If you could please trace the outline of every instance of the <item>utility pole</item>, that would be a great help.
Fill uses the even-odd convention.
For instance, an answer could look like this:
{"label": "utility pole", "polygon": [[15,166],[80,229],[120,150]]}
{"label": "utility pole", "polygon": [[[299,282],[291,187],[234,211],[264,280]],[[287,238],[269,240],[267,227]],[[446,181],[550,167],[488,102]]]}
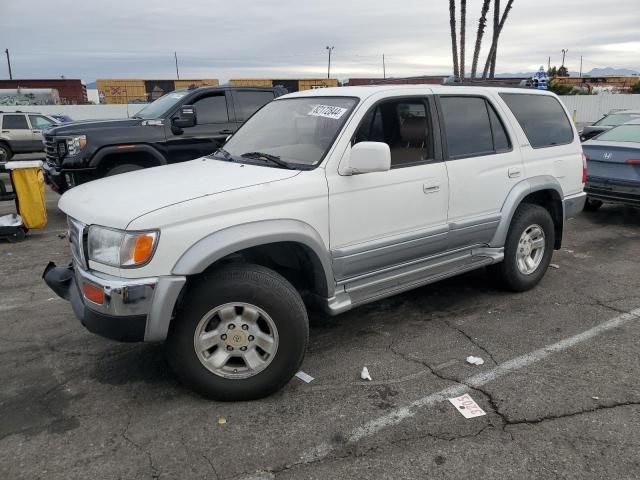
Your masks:
{"label": "utility pole", "polygon": [[178,64],[177,53],[178,52],[174,51],[175,64],[176,70],[176,75],[178,80],[180,79],[179,74]]}
{"label": "utility pole", "polygon": [[334,46],[328,47],[330,46],[326,46],[326,50],[328,51],[328,71],[327,78],[330,79],[331,57],[331,53],[332,51],[335,47]]}
{"label": "utility pole", "polygon": [[386,55],[382,54],[382,58],[383,74],[383,79],[386,79],[386,71],[385,60],[385,56]]}
{"label": "utility pole", "polygon": [[565,56],[568,51],[568,49],[562,49],[562,65],[560,66],[564,67],[565,61]]}
{"label": "utility pole", "polygon": [[579,76],[582,77],[583,63],[583,57],[581,54],[580,61],[580,71]]}
{"label": "utility pole", "polygon": [[12,71],[11,67],[9,50],[5,48],[5,52],[7,60],[9,76],[9,79],[12,80]]}
{"label": "utility pole", "polygon": [[548,73],[551,69],[551,58],[549,55],[548,60],[548,71],[547,69]]}

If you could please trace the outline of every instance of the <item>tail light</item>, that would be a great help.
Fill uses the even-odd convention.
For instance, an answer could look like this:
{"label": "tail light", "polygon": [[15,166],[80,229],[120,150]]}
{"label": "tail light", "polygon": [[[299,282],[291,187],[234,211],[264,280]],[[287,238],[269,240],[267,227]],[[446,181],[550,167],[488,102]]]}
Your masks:
{"label": "tail light", "polygon": [[625,161],[626,164],[635,165],[640,165],[640,159],[629,159]]}
{"label": "tail light", "polygon": [[587,162],[588,158],[583,152],[582,157],[582,167],[583,165],[582,172],[582,183],[585,184],[587,180]]}

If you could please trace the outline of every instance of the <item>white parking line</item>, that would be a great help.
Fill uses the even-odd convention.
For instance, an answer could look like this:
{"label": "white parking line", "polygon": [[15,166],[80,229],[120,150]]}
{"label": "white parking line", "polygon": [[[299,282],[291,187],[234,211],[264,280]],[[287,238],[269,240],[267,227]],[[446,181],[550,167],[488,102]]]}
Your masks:
{"label": "white parking line", "polygon": [[[461,395],[470,389],[465,384],[475,387],[480,387],[500,377],[528,366],[540,361],[555,353],[563,351],[625,324],[640,317],[640,307],[627,313],[621,315],[576,335],[507,361],[491,369],[467,378],[463,383],[454,385],[421,398],[405,406],[400,407],[353,430],[347,436],[348,442],[353,443],[375,434],[384,428],[398,424],[407,419],[416,415],[420,409],[429,407],[450,397],[455,397]],[[303,453],[301,460],[305,463],[328,456],[334,448],[331,444],[324,442]]]}

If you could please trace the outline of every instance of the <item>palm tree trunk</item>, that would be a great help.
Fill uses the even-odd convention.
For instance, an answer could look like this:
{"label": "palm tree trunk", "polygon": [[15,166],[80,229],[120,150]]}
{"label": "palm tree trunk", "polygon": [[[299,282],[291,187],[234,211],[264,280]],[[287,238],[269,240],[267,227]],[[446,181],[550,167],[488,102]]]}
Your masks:
{"label": "palm tree trunk", "polygon": [[465,74],[465,64],[466,42],[466,0],[461,0],[461,8],[460,31],[460,77],[462,82],[464,82]]}
{"label": "palm tree trunk", "polygon": [[479,20],[475,46],[473,57],[471,74],[471,78],[475,78],[477,74],[477,69],[484,31],[486,26],[486,17],[490,6],[491,0],[483,0],[483,3],[481,11],[481,15]]}
{"label": "palm tree trunk", "polygon": [[[508,0],[506,7],[498,24],[494,32],[493,39],[489,54],[486,61],[483,73],[483,79],[486,79],[490,69],[493,65],[493,73],[491,78],[493,78],[495,71],[495,64],[498,56],[496,55],[499,37],[512,7],[514,0]],[[496,9],[494,12],[494,23],[496,11],[499,16],[499,0],[494,0]],[[494,27],[495,29],[495,22]]]}
{"label": "palm tree trunk", "polygon": [[457,43],[456,23],[455,8],[455,0],[449,0],[450,18],[450,27],[451,33],[452,51],[453,63],[454,77],[459,78],[458,52]]}

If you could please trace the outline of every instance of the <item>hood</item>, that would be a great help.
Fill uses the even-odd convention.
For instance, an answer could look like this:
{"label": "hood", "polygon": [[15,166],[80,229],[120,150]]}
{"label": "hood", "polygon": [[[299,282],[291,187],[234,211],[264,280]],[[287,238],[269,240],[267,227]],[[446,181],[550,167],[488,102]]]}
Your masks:
{"label": "hood", "polygon": [[127,128],[140,125],[144,121],[140,119],[115,119],[111,120],[92,120],[76,121],[55,126],[47,130],[47,135],[53,135],[58,136],[74,134],[85,134],[91,130],[98,129],[103,130],[113,128]]}
{"label": "hood", "polygon": [[86,224],[96,224],[124,230],[131,221],[143,215],[159,209],[205,196],[220,194],[224,192],[282,180],[296,176],[299,171],[236,163],[203,158],[173,165],[156,167],[109,177],[81,185],[66,192],[59,201],[59,208],[66,214]]}

